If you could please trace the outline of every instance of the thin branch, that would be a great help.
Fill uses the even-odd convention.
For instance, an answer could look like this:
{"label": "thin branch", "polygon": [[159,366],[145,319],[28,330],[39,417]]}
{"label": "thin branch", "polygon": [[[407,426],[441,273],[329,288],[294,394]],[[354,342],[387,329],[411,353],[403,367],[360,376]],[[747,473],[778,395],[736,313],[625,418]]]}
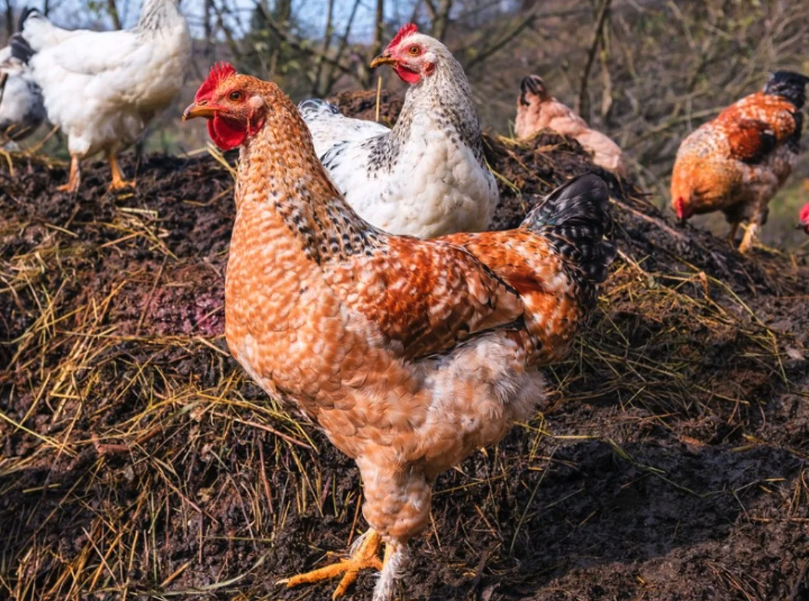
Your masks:
{"label": "thin branch", "polygon": [[[335,55],[335,60],[337,64],[341,64],[340,62],[344,53],[348,46],[348,40],[354,20],[359,8],[361,0],[355,0],[351,13],[345,27],[344,32],[339,42]],[[323,91],[323,95],[326,95],[331,89],[337,79],[336,73],[337,69],[332,64],[332,68],[327,79],[326,85]],[[351,73],[355,78],[357,74]]]}
{"label": "thin branch", "polygon": [[440,40],[444,39],[449,23],[449,18],[453,3],[452,0],[441,0],[440,4],[437,8],[433,8],[431,20],[431,32],[432,36]]}
{"label": "thin branch", "polygon": [[611,0],[601,0],[597,14],[596,21],[588,54],[587,61],[582,74],[579,95],[576,110],[586,120],[589,107],[587,100],[588,83],[592,66],[599,46],[601,43],[604,27],[609,11]]}
{"label": "thin branch", "polygon": [[530,12],[523,20],[508,33],[504,35],[501,39],[482,51],[471,59],[464,67],[467,71],[482,63],[506,46],[512,41],[524,30],[532,25],[540,15],[536,8]]}
{"label": "thin branch", "polygon": [[319,50],[307,45],[305,41],[284,30],[278,24],[273,17],[261,4],[257,4],[268,27],[280,40],[288,44],[291,48],[295,50],[316,58],[322,56],[323,62],[331,66],[345,74],[357,79],[357,74],[343,64],[327,55],[322,55]]}

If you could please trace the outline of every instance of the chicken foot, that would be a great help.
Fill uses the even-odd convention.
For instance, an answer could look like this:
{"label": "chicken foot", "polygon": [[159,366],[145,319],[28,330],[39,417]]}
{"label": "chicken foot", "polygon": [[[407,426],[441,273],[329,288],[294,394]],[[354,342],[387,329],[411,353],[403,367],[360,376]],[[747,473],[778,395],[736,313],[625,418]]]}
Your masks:
{"label": "chicken foot", "polygon": [[57,191],[70,193],[71,194],[77,192],[80,184],[80,173],[79,156],[71,156],[70,171],[68,183],[57,187]]}
{"label": "chicken foot", "polygon": [[748,226],[744,236],[740,244],[738,249],[740,253],[744,254],[748,252],[752,247],[755,239],[755,235],[758,228],[758,223],[751,221]]}
{"label": "chicken foot", "polygon": [[[382,541],[380,534],[370,528],[358,542],[358,545],[349,558],[342,560],[335,564],[277,581],[277,584],[285,584],[288,588],[308,583],[314,583],[333,578],[342,574],[342,578],[331,598],[336,600],[346,594],[349,586],[355,582],[360,571],[364,569],[374,569],[378,571],[383,570],[383,563],[378,556]],[[389,559],[391,547],[386,544],[385,551],[385,563]]]}
{"label": "chicken foot", "polygon": [[123,177],[122,173],[118,164],[116,155],[112,152],[107,152],[107,159],[110,165],[112,177],[112,180],[109,186],[109,190],[119,190],[130,187],[135,187],[135,181],[126,181]]}

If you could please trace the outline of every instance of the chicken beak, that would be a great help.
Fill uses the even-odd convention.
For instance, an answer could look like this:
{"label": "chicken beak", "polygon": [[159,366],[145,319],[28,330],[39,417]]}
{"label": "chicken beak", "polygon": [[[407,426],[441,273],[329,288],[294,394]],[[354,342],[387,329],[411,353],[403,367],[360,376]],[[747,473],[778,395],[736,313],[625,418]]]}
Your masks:
{"label": "chicken beak", "polygon": [[396,64],[397,60],[389,54],[384,54],[374,58],[370,64],[370,68],[375,68],[382,65],[392,65]]}
{"label": "chicken beak", "polygon": [[212,105],[193,103],[184,110],[182,116],[182,120],[185,121],[196,118],[202,118],[211,119],[221,110],[220,108]]}

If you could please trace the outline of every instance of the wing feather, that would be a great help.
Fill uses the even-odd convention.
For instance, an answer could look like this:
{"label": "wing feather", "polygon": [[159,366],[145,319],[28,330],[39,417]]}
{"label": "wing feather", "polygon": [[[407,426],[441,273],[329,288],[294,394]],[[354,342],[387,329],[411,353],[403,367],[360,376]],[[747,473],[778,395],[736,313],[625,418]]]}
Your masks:
{"label": "wing feather", "polygon": [[376,324],[387,338],[402,345],[404,358],[411,359],[444,351],[479,331],[510,324],[522,316],[524,309],[519,293],[463,248],[441,241],[424,241],[403,237],[388,239],[385,245],[371,253],[328,264],[324,268],[330,285],[346,304]]}

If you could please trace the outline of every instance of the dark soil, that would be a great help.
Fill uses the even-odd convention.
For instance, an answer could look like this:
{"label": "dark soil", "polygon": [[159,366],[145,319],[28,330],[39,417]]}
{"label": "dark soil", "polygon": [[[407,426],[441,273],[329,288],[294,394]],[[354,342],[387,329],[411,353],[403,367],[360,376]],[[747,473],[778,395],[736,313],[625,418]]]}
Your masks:
{"label": "dark soil", "polygon": [[[223,282],[233,210],[231,174],[215,159],[152,156],[139,165],[124,161],[126,175],[137,174],[137,192],[117,195],[106,193],[107,166],[88,166],[78,197],[55,193],[67,172],[16,157],[14,173],[0,171],[0,366],[0,468],[0,599],[328,599],[335,583],[286,591],[275,580],[328,561],[328,551],[341,551],[365,528],[358,513],[361,492],[356,468],[311,426],[297,423],[247,379],[226,352],[223,332]],[[804,258],[758,249],[746,259],[706,232],[674,225],[628,183],[609,179],[615,198],[615,235],[621,252],[598,309],[568,361],[549,369],[550,401],[530,423],[516,426],[500,446],[477,453],[437,482],[431,528],[414,543],[400,599],[559,600],[809,600],[809,271]],[[488,160],[503,181],[498,226],[514,225],[537,199],[571,175],[594,169],[578,144],[545,133],[525,145],[487,135]],[[367,573],[351,591],[352,599],[369,599],[374,578]],[[366,97],[344,96],[343,105],[374,112]]]}

